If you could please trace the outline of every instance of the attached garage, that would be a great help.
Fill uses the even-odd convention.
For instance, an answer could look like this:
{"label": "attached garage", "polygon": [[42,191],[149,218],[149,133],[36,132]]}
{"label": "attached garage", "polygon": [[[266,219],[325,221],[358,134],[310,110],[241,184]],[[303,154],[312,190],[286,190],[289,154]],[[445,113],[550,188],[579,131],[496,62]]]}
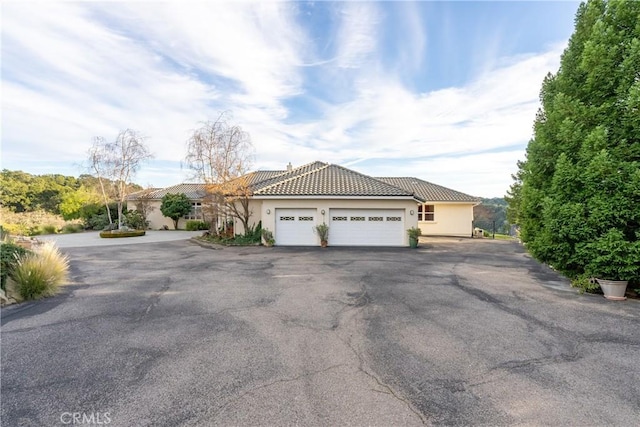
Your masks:
{"label": "attached garage", "polygon": [[405,228],[404,209],[390,209],[386,210],[376,209],[330,209],[329,224],[330,233],[329,238],[331,245],[340,246],[404,246]]}
{"label": "attached garage", "polygon": [[275,209],[275,216],[276,223],[275,232],[278,245],[293,246],[314,246],[318,244],[318,240],[313,230],[316,223],[317,209]]}

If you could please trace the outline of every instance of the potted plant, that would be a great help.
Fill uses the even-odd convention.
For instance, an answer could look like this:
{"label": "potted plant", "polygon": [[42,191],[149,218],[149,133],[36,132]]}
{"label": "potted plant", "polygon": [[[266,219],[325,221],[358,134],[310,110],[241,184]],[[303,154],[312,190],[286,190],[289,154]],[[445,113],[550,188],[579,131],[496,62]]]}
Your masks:
{"label": "potted plant", "polygon": [[321,247],[325,248],[328,244],[328,240],[329,228],[327,224],[323,223],[318,225],[314,226],[314,231],[318,234],[321,243]]}
{"label": "potted plant", "polygon": [[265,228],[261,231],[262,238],[265,246],[270,247],[272,247],[275,243],[274,236],[273,238],[273,233],[269,230]]}
{"label": "potted plant", "polygon": [[418,239],[422,234],[422,232],[420,228],[416,227],[413,227],[407,230],[409,237],[409,242],[410,248],[417,248],[418,244]]}
{"label": "potted plant", "polygon": [[628,281],[640,275],[640,242],[626,240],[622,232],[617,229],[611,229],[603,236],[594,241],[585,245],[585,250],[589,257],[585,270],[588,275],[595,278],[604,293],[605,298],[612,300],[624,300]]}

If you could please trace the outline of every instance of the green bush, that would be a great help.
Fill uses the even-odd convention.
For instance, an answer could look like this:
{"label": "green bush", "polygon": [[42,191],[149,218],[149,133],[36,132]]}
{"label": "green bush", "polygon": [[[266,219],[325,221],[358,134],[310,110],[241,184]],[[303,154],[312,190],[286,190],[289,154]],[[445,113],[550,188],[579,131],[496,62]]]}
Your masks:
{"label": "green bush", "polygon": [[0,284],[2,289],[6,289],[6,282],[7,278],[11,273],[17,262],[17,257],[26,255],[26,254],[31,252],[26,249],[13,243],[5,242],[0,243]]}
{"label": "green bush", "polygon": [[266,229],[262,229],[261,234],[264,241],[267,246],[273,246],[275,243],[274,237],[272,232],[269,230],[265,228]]}
{"label": "green bush", "polygon": [[[104,204],[91,204],[83,207],[80,211],[81,217],[86,228],[96,230],[102,230],[109,226],[109,219]],[[111,217],[113,221],[117,221],[117,204],[113,203],[109,203],[109,209],[111,213]],[[126,209],[124,206],[122,210]]]}
{"label": "green bush", "polygon": [[64,283],[68,278],[69,264],[68,257],[60,253],[53,243],[46,243],[35,251],[19,256],[11,273],[11,277],[17,284],[17,289],[21,297],[26,300],[35,299],[46,296],[50,296],[55,294],[60,284]]}
{"label": "green bush", "polygon": [[77,233],[84,231],[84,228],[82,224],[72,223],[70,224],[66,224],[61,228],[60,233],[64,234],[68,234]]}
{"label": "green bush", "polygon": [[117,238],[134,237],[138,237],[143,236],[147,233],[142,230],[122,231],[114,230],[112,231],[104,231],[100,232],[100,238]]}
{"label": "green bush", "polygon": [[186,223],[186,230],[189,231],[208,230],[209,228],[209,224],[203,221],[193,220],[188,220]]}
{"label": "green bush", "polygon": [[144,230],[148,227],[149,223],[142,214],[142,213],[136,210],[135,211],[129,210],[131,211],[126,212],[124,216],[124,224],[129,227],[133,229],[140,230]]}
{"label": "green bush", "polygon": [[40,227],[41,233],[39,234],[56,234],[57,230],[57,228],[55,225],[47,224],[49,225],[44,225]]}

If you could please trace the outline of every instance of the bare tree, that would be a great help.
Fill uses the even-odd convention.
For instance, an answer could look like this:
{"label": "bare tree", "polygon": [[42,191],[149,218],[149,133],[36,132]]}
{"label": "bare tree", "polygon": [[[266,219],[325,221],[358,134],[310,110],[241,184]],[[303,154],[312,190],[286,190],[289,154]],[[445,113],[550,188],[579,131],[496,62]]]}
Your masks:
{"label": "bare tree", "polygon": [[157,208],[152,204],[156,199],[151,198],[151,194],[156,190],[153,188],[147,188],[136,193],[135,204],[136,209],[142,216],[145,222],[149,221],[148,220],[148,216]]}
{"label": "bare tree", "polygon": [[185,165],[193,172],[194,178],[205,184],[207,194],[203,202],[203,210],[211,216],[209,221],[213,231],[217,230],[219,216],[226,213],[241,220],[247,232],[248,221],[251,214],[249,207],[250,190],[245,179],[238,179],[248,172],[252,164],[253,150],[250,135],[239,126],[230,123],[230,112],[221,112],[215,121],[209,121],[201,123],[201,127],[195,130],[187,142],[187,153],[184,160]]}
{"label": "bare tree", "polygon": [[[153,157],[144,143],[144,137],[134,130],[127,129],[120,132],[114,142],[110,143],[101,137],[94,138],[93,144],[89,151],[89,160],[92,170],[98,178],[107,210],[108,211],[109,194],[117,200],[118,208],[118,228],[122,227],[122,213],[123,205],[130,188],[131,181],[143,163]],[[109,214],[109,222],[113,224],[110,213]]]}

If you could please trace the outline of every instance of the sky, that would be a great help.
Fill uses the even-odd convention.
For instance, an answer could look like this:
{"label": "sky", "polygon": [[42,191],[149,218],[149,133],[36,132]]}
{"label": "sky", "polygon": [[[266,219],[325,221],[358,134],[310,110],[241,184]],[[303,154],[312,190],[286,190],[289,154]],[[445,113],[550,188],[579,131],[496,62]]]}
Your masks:
{"label": "sky", "polygon": [[508,189],[531,135],[544,75],[558,71],[561,55],[572,32],[577,2],[462,1],[384,2],[159,2],[137,1],[105,2],[36,2],[3,0],[1,6],[1,168],[39,174],[56,173],[77,176],[84,172],[88,149],[97,135],[114,141],[119,131],[129,128],[142,133],[155,158],[143,166],[133,181],[144,186],[164,187],[189,180],[190,172],[182,166],[190,133],[205,121],[214,119],[223,111],[230,111],[233,122],[249,133],[255,150],[253,170],[280,170],[318,160],[338,164],[371,176],[413,176],[479,197],[502,197]]}

